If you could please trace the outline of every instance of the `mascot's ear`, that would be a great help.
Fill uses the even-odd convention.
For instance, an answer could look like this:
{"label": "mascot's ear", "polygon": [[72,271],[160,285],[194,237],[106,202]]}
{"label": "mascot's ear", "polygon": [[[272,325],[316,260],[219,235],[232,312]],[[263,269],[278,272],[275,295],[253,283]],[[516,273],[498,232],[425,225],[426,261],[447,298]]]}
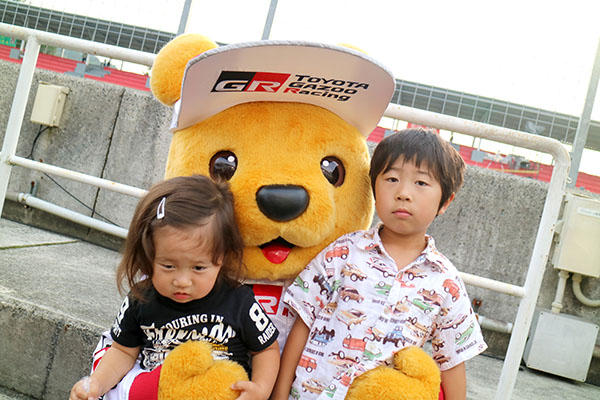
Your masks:
{"label": "mascot's ear", "polygon": [[156,56],[151,72],[150,84],[153,95],[162,103],[169,106],[173,105],[180,97],[181,85],[185,68],[189,60],[198,55],[206,51],[217,47],[216,43],[204,36],[197,34],[185,34],[175,38],[164,46]]}

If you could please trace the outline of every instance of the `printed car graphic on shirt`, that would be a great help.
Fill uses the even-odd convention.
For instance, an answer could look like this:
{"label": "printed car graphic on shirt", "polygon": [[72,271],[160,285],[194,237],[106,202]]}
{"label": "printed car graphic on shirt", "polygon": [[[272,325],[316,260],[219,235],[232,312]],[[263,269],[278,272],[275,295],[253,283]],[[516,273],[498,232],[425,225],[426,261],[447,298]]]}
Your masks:
{"label": "printed car graphic on shirt", "polygon": [[403,272],[398,274],[397,274],[395,278],[395,281],[399,283],[402,288],[413,288],[416,286],[412,283],[408,282],[404,279],[406,276],[407,275]]}
{"label": "printed car graphic on shirt", "polygon": [[325,390],[326,386],[315,378],[311,378],[301,383],[303,384],[302,385],[302,389],[305,393],[307,391],[312,393],[319,394]]}
{"label": "printed car graphic on shirt", "polygon": [[366,342],[365,339],[353,338],[349,333],[344,339],[342,344],[344,348],[351,350],[357,350],[364,351],[366,346]]}
{"label": "printed car graphic on shirt", "polygon": [[437,363],[441,365],[442,364],[449,361],[449,359],[447,356],[440,354],[437,355],[432,358],[437,362]]}
{"label": "printed car graphic on shirt", "polygon": [[302,355],[298,364],[299,367],[305,368],[307,372],[311,372],[317,367],[317,363],[315,359],[311,357],[304,355]]}
{"label": "printed car graphic on shirt", "polygon": [[307,282],[303,280],[300,276],[298,276],[295,278],[294,285],[295,285],[299,287],[305,292],[307,293],[308,291],[309,286]]}
{"label": "printed car graphic on shirt", "polygon": [[335,335],[335,330],[333,329],[329,330],[328,331],[324,325],[321,329],[322,330],[317,330],[312,333],[310,341],[312,344],[319,345],[325,345],[333,340],[333,338]]}
{"label": "printed car graphic on shirt", "polygon": [[354,265],[349,263],[347,263],[341,271],[342,275],[350,277],[351,280],[355,282],[358,280],[362,281],[363,280],[367,278],[367,275]]}
{"label": "printed car graphic on shirt", "polygon": [[417,265],[411,267],[404,271],[402,272],[407,276],[409,280],[413,280],[417,278],[421,278],[422,279],[426,277],[426,275],[422,269],[421,270]]}
{"label": "printed car graphic on shirt", "polygon": [[333,313],[337,308],[337,302],[328,302],[330,303],[326,304],[323,310],[323,313],[327,315],[332,315]]}
{"label": "printed car graphic on shirt", "polygon": [[452,301],[454,301],[454,302],[459,299],[460,295],[460,291],[458,285],[451,279],[446,279],[443,283],[444,290],[449,293],[452,297]]}
{"label": "printed car graphic on shirt", "polygon": [[335,384],[331,384],[326,388],[324,390],[325,394],[329,397],[332,398],[334,395],[336,391],[337,387]]}
{"label": "printed car graphic on shirt", "polygon": [[359,303],[361,303],[364,299],[364,297],[359,294],[357,289],[347,286],[345,286],[340,289],[339,293],[340,299],[341,297],[343,301],[348,302],[348,301],[353,300]]}
{"label": "printed car graphic on shirt", "polygon": [[466,314],[462,314],[457,317],[458,318],[444,325],[440,325],[437,327],[441,330],[451,329],[457,329],[459,325],[463,323],[466,320],[467,316]]}
{"label": "printed car graphic on shirt", "polygon": [[471,323],[467,329],[461,333],[460,332],[456,334],[455,343],[458,347],[459,346],[465,343],[469,338],[473,332],[474,330],[474,323]]}
{"label": "printed car graphic on shirt", "polygon": [[292,387],[290,391],[290,397],[291,397],[295,400],[299,400],[300,398],[300,394],[296,388],[294,387]]}
{"label": "printed car graphic on shirt", "polygon": [[428,303],[436,305],[441,307],[443,303],[443,297],[437,293],[434,289],[428,290],[423,288],[418,290],[418,294],[422,296],[424,300]]}
{"label": "printed car graphic on shirt", "polygon": [[382,281],[379,282],[379,283],[374,286],[376,287],[374,287],[377,293],[384,296],[388,296],[391,289],[391,285],[386,283]]}
{"label": "printed car graphic on shirt", "polygon": [[313,282],[318,284],[320,287],[320,294],[323,295],[330,294],[336,291],[339,287],[341,283],[340,280],[335,280],[332,287],[329,283],[328,283],[325,277],[319,275],[315,275],[313,278]]}
{"label": "printed car graphic on shirt", "polygon": [[348,310],[350,311],[344,310],[340,311],[336,318],[341,322],[347,325],[348,329],[351,329],[352,325],[358,325],[366,319],[366,315],[362,311],[355,309]]}
{"label": "printed car graphic on shirt", "polygon": [[365,339],[369,339],[371,341],[381,341],[385,337],[385,333],[375,327],[371,327],[367,329],[366,333],[367,335],[371,335],[371,338],[365,337]]}
{"label": "printed car graphic on shirt", "polygon": [[379,245],[373,242],[371,242],[371,243],[366,246],[365,246],[364,250],[371,253],[380,254],[380,252]]}
{"label": "printed car graphic on shirt", "polygon": [[410,308],[409,303],[410,305],[410,301],[408,300],[408,296],[404,296],[403,298],[394,305],[387,305],[386,307],[385,312],[389,314],[390,313],[394,315],[401,314],[408,312],[409,312]]}
{"label": "printed car graphic on shirt", "polygon": [[394,343],[396,347],[399,347],[399,343],[400,343],[404,346],[407,340],[405,336],[403,335],[402,331],[402,327],[398,326],[396,326],[393,331],[389,332],[384,338],[383,340],[383,344],[386,344],[388,342]]}
{"label": "printed car graphic on shirt", "polygon": [[328,362],[334,365],[342,370],[345,370],[358,364],[360,361],[359,357],[354,357],[346,356],[344,352],[340,350],[340,351],[336,352],[329,353],[330,360],[329,358]]}
{"label": "printed car graphic on shirt", "polygon": [[380,348],[372,342],[368,343],[365,350],[363,354],[363,358],[367,360],[371,360],[371,361],[381,357],[383,354]]}
{"label": "printed car graphic on shirt", "polygon": [[433,309],[433,307],[418,298],[414,298],[412,301],[412,304],[424,311],[426,313],[428,313],[432,311]]}
{"label": "printed car graphic on shirt", "polygon": [[326,252],[325,256],[326,262],[330,262],[334,259],[332,258],[338,257],[344,260],[348,257],[349,251],[349,250],[348,246],[338,246],[340,247],[335,247],[331,250]]}
{"label": "printed car graphic on shirt", "polygon": [[378,258],[371,257],[368,261],[367,259],[367,265],[373,269],[374,269],[382,273],[383,277],[386,278],[390,276],[394,276],[398,273],[397,272],[392,266],[390,266],[383,262]]}
{"label": "printed car graphic on shirt", "polygon": [[413,332],[416,335],[420,337],[427,335],[428,331],[429,331],[427,327],[418,322],[417,318],[416,317],[412,317],[407,319],[407,320],[410,324],[408,326]]}
{"label": "printed car graphic on shirt", "polygon": [[445,343],[444,340],[443,340],[439,338],[434,338],[431,342],[431,343],[433,350],[437,352],[441,348],[443,348]]}

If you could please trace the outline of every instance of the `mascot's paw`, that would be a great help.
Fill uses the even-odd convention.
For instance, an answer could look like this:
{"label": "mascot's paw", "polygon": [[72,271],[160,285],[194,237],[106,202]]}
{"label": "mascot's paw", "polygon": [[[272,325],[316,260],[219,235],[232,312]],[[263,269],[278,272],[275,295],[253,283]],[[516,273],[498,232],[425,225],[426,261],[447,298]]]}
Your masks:
{"label": "mascot's paw", "polygon": [[438,400],[440,388],[440,372],[438,366],[430,356],[419,347],[408,347],[397,352],[394,357],[394,368],[381,366],[365,373],[355,379],[348,392],[345,400],[363,400],[367,399],[390,400]]}
{"label": "mascot's paw", "polygon": [[205,342],[195,341],[188,341],[178,346],[168,355],[163,364],[160,377],[158,393],[158,400],[194,400],[198,399],[215,400],[233,400],[239,396],[239,392],[235,391],[230,388],[233,383],[242,380],[249,380],[243,367],[233,361],[225,360],[214,361],[211,354],[211,345]]}

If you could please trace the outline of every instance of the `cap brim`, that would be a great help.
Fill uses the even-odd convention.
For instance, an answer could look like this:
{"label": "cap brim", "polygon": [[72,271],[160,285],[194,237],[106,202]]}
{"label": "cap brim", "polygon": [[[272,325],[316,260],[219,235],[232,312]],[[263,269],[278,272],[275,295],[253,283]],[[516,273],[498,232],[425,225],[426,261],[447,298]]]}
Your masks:
{"label": "cap brim", "polygon": [[331,111],[356,128],[366,137],[375,128],[391,99],[395,88],[395,80],[387,69],[363,53],[347,48],[308,42],[274,41],[261,41],[219,47],[208,51],[192,59],[187,65],[182,84],[181,97],[175,106],[171,129],[176,131],[188,127],[237,104],[260,101],[297,102],[312,104]]}

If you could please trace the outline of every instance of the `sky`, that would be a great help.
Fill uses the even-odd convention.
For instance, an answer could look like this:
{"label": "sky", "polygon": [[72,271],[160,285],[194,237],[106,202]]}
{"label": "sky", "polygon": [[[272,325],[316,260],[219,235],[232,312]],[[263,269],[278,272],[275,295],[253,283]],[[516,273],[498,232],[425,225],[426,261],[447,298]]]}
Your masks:
{"label": "sky", "polygon": [[[389,68],[397,78],[563,113],[579,117],[583,110],[597,47],[600,41],[600,0],[456,0],[452,1],[442,0],[278,0],[270,38],[308,40],[334,44],[347,43],[357,46]],[[271,0],[193,0],[186,31],[201,33],[219,42],[229,43],[261,39]],[[30,4],[172,32],[178,29],[184,0],[28,0]],[[580,170],[600,175],[600,153],[583,158]],[[600,93],[597,93],[591,119],[600,121]]]}

